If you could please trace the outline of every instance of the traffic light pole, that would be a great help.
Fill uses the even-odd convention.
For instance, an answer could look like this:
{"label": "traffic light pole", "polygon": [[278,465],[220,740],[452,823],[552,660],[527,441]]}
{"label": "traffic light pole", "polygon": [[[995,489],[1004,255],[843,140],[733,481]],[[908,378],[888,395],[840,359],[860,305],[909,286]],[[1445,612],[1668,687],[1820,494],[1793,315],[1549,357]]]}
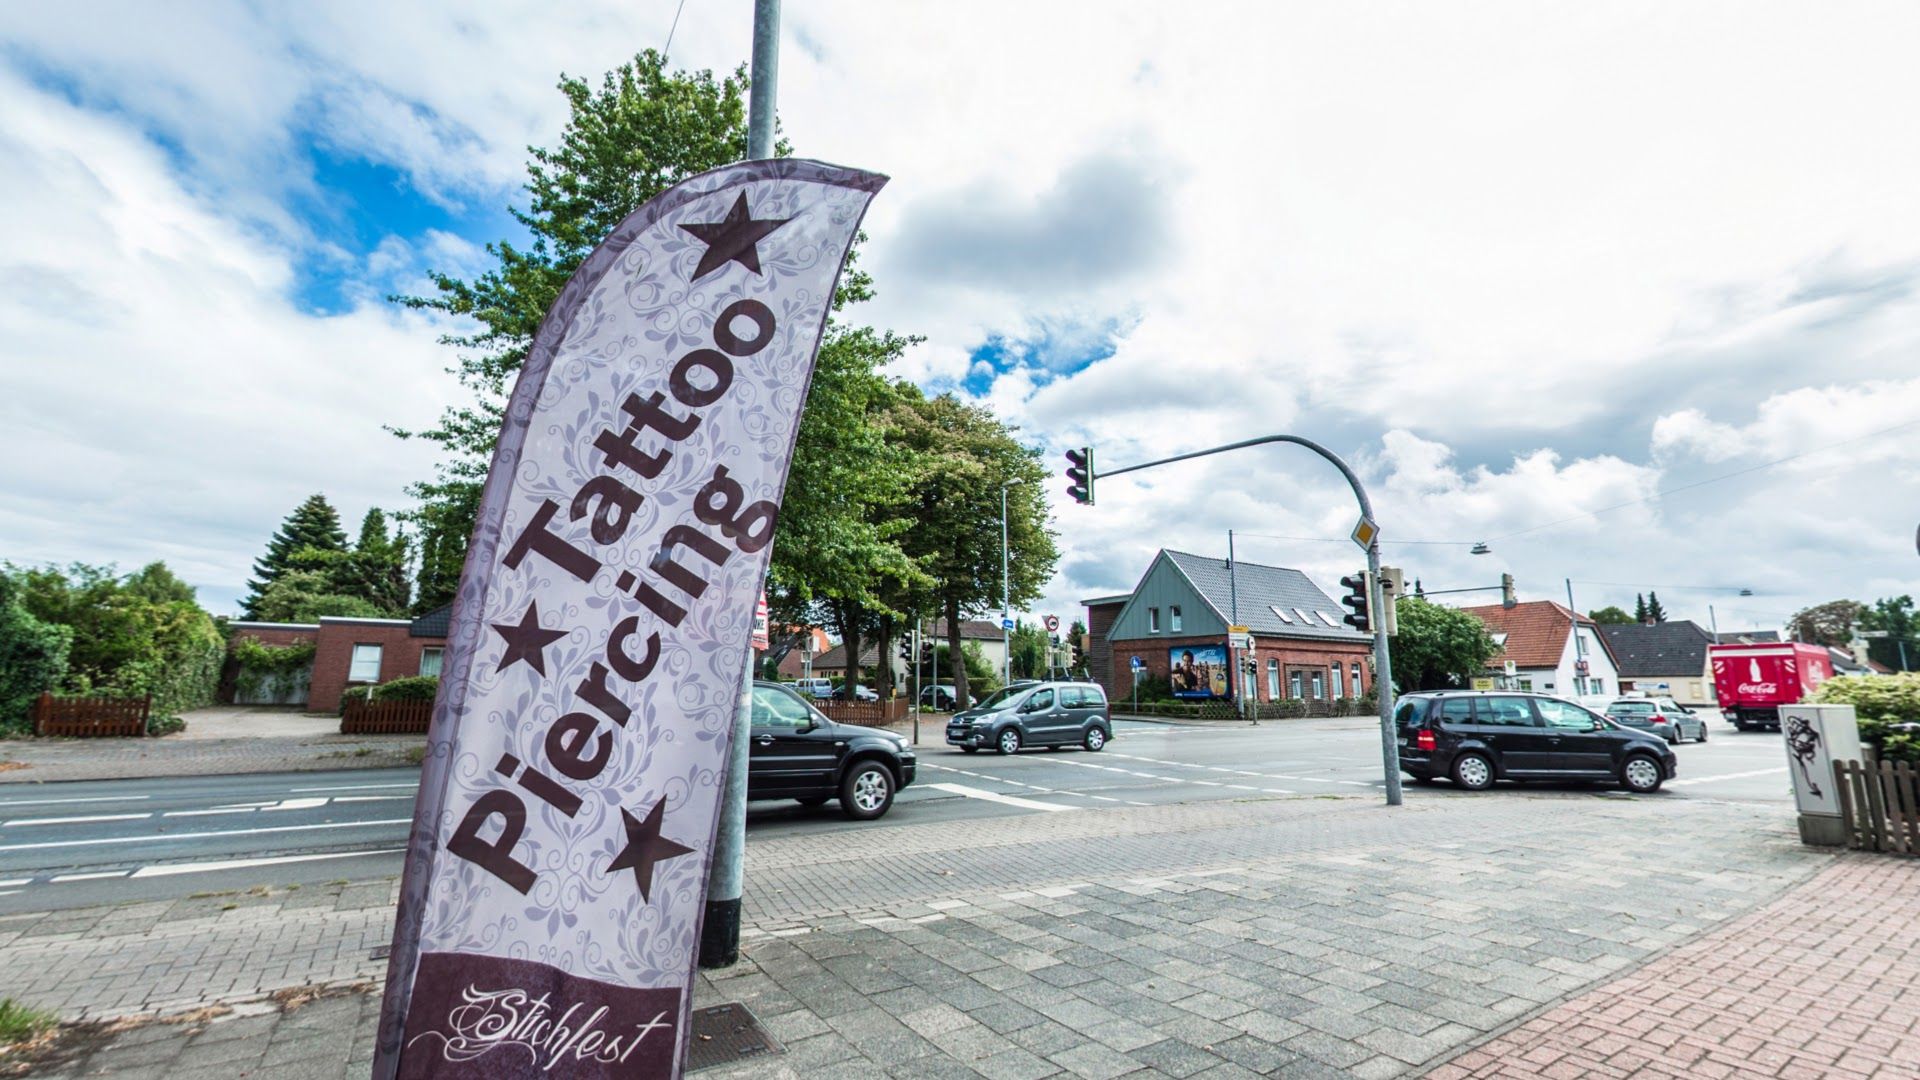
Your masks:
{"label": "traffic light pole", "polygon": [[[1401,805],[1403,798],[1396,736],[1392,723],[1394,700],[1389,648],[1380,581],[1379,539],[1377,532],[1367,545],[1369,600],[1374,641],[1375,678],[1374,685],[1379,707],[1379,721],[1386,800],[1389,806]],[[1301,446],[1316,453],[1335,466],[1347,481],[1356,497],[1363,520],[1374,521],[1370,500],[1359,478],[1339,456],[1315,442],[1298,436],[1275,434],[1125,467],[1094,474],[1090,454],[1086,463],[1089,490],[1093,480],[1221,453],[1274,443],[1288,443]]]}

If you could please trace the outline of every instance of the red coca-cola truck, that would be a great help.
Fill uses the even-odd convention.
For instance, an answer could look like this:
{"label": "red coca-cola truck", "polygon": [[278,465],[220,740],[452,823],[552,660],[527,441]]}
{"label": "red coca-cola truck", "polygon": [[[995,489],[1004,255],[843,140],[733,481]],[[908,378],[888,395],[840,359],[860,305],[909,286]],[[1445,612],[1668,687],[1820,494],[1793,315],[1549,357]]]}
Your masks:
{"label": "red coca-cola truck", "polygon": [[1717,701],[1723,716],[1741,730],[1763,727],[1780,730],[1779,706],[1803,702],[1825,681],[1833,676],[1832,658],[1826,647],[1798,642],[1710,645],[1709,652]]}

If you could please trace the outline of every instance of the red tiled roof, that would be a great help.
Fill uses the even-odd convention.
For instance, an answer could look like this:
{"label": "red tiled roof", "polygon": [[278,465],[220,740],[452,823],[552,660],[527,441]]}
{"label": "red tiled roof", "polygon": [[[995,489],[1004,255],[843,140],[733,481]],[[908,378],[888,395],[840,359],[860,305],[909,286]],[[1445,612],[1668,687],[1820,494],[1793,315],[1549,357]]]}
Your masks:
{"label": "red tiled roof", "polygon": [[[1521,602],[1510,609],[1499,604],[1461,609],[1479,618],[1493,635],[1506,634],[1504,650],[1490,661],[1490,666],[1499,667],[1508,659],[1521,668],[1551,668],[1557,666],[1565,652],[1573,613],[1563,606],[1551,601]],[[1591,619],[1581,615],[1578,620],[1589,627],[1594,625]]]}

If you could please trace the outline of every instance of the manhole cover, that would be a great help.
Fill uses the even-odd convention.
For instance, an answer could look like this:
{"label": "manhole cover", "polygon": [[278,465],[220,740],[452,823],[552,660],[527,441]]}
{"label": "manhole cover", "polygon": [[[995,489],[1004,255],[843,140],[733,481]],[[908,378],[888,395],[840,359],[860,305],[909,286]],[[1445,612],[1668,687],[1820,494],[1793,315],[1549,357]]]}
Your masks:
{"label": "manhole cover", "polygon": [[690,1072],[741,1061],[750,1058],[783,1052],[783,1048],[764,1030],[744,1004],[728,1003],[694,1010],[692,1017],[692,1037],[686,1071]]}

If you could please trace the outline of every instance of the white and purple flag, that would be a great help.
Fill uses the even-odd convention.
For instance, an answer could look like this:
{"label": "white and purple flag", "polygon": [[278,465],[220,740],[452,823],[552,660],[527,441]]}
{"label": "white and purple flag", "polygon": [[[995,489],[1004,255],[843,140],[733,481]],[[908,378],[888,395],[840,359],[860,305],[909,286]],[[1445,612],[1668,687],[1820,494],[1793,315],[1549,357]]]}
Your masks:
{"label": "white and purple flag", "polygon": [[733,720],[744,686],[756,606],[819,342],[845,255],[882,176],[790,158],[749,162],[692,177],[638,208],[582,263],[543,322],[510,400],[457,597],[407,858],[373,1075],[384,1078],[677,1077],[689,1037],[690,994]]}

